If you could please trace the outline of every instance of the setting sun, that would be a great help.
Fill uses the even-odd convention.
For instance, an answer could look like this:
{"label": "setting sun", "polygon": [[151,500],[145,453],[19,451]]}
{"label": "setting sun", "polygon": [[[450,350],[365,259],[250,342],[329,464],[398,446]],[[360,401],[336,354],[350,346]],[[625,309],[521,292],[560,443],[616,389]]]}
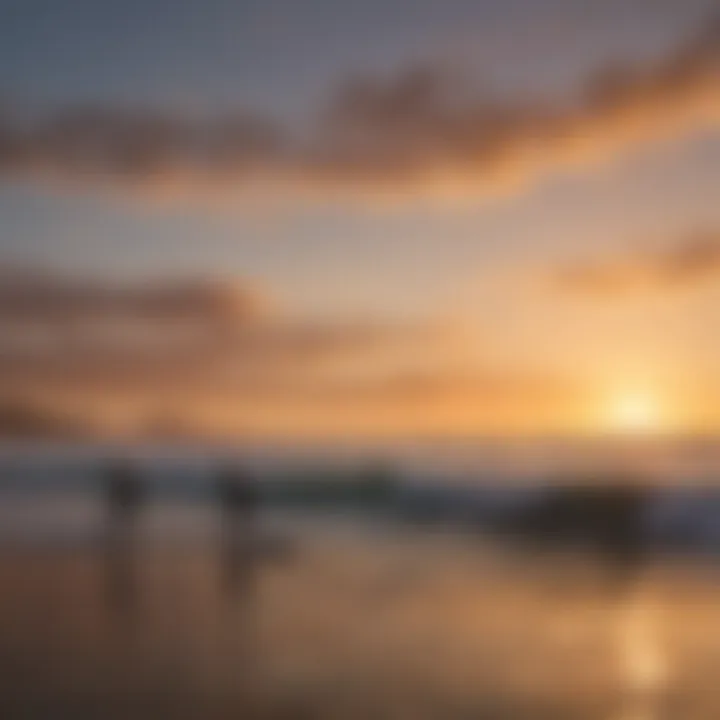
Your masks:
{"label": "setting sun", "polygon": [[628,394],[616,397],[609,408],[607,422],[611,430],[619,432],[648,432],[659,429],[662,424],[662,413],[656,401],[651,397],[640,394]]}

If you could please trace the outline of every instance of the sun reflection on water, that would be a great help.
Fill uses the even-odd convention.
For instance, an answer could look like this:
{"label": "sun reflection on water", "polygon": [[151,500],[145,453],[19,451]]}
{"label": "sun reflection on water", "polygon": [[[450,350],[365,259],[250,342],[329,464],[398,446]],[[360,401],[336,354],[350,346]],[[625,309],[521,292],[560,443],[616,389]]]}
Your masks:
{"label": "sun reflection on water", "polygon": [[662,697],[667,685],[669,677],[668,659],[661,644],[660,634],[661,620],[657,604],[638,591],[624,602],[619,609],[618,622],[618,643],[620,668],[624,684],[623,691],[625,695],[623,706],[617,720],[660,720]]}

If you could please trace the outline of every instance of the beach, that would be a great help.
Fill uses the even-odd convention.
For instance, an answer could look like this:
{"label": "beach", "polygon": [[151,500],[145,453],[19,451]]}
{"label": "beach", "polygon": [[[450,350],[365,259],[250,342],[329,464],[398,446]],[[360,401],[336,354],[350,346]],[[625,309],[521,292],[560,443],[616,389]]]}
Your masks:
{"label": "beach", "polygon": [[[246,583],[230,593],[222,581],[222,562],[212,533],[164,541],[156,534],[134,551],[129,569],[115,566],[102,545],[53,543],[5,546],[0,554],[0,695],[12,718],[350,718],[566,718],[623,718],[623,707],[638,700],[637,672],[622,659],[650,652],[666,667],[661,678],[642,688],[647,718],[713,719],[720,708],[712,671],[720,650],[708,631],[718,622],[716,570],[664,562],[646,568],[631,623],[644,623],[641,635],[619,624],[626,600],[607,593],[599,568],[581,560],[532,559],[465,535],[398,528],[337,519],[269,524],[268,534],[283,533],[285,552],[259,553],[248,565]],[[118,582],[133,585],[118,594]],[[623,648],[627,642],[649,646]]]}

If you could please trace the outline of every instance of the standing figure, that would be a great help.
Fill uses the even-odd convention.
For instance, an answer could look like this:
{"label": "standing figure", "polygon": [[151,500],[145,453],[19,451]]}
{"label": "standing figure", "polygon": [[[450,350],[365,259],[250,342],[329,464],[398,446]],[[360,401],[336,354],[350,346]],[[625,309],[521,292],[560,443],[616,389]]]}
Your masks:
{"label": "standing figure", "polygon": [[257,530],[256,526],[259,496],[255,480],[245,471],[238,467],[230,466],[221,471],[217,479],[216,488],[222,514],[222,545],[221,550],[223,570],[223,588],[226,595],[230,598],[237,596],[244,597],[250,592],[254,583]]}
{"label": "standing figure", "polygon": [[117,611],[127,612],[136,604],[137,594],[136,563],[135,552],[137,519],[145,500],[145,486],[139,471],[131,464],[125,461],[114,461],[104,469],[106,516],[106,551],[107,595],[109,604]]}

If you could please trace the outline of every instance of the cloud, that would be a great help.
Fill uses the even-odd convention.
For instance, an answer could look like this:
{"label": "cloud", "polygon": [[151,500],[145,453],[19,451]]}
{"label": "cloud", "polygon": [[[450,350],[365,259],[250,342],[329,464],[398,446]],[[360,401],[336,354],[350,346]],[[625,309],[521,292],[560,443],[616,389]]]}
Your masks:
{"label": "cloud", "polygon": [[705,284],[720,279],[720,235],[716,233],[698,233],[669,248],[658,249],[561,268],[553,277],[554,284],[564,291],[590,295],[611,295],[638,292],[680,290]]}
{"label": "cloud", "polygon": [[449,325],[427,322],[395,324],[365,320],[321,321],[291,318],[277,308],[269,313],[267,294],[238,281],[225,282],[169,280],[150,283],[101,283],[45,273],[0,273],[0,407],[9,408],[5,425],[0,422],[0,432],[48,434],[61,431],[64,417],[70,432],[83,427],[114,434],[158,432],[158,428],[182,428],[184,434],[300,433],[400,432],[433,428],[442,432],[479,423],[515,422],[511,415],[529,407],[537,418],[565,393],[564,387],[541,376],[485,367],[473,359],[466,334]]}
{"label": "cloud", "polygon": [[244,285],[201,280],[187,280],[158,284],[151,282],[130,284],[126,283],[96,282],[49,273],[27,271],[7,268],[0,270],[0,323],[31,323],[65,326],[97,320],[170,322],[181,321],[218,325],[246,324],[260,317],[264,309],[264,301],[256,290]]}
{"label": "cloud", "polygon": [[423,326],[395,326],[366,321],[322,322],[291,319],[269,310],[266,295],[240,281],[171,280],[140,283],[105,283],[44,273],[20,273],[8,271],[0,274],[0,391],[11,394],[23,388],[29,392],[66,394],[72,388],[80,395],[130,396],[153,398],[175,396],[286,396],[308,391],[317,375],[349,374],[359,362],[361,369],[376,362],[392,363],[396,355],[427,340],[434,330]]}
{"label": "cloud", "polygon": [[720,23],[713,21],[699,34],[656,65],[642,69],[620,68],[590,78],[576,100],[562,107],[512,105],[479,95],[467,84],[431,66],[409,68],[388,79],[351,78],[340,84],[313,120],[307,133],[294,132],[272,120],[247,113],[206,122],[168,115],[123,112],[111,109],[70,109],[50,117],[33,117],[6,110],[0,121],[0,175],[97,187],[99,182],[137,193],[243,197],[258,194],[290,196],[336,191],[361,196],[415,193],[481,195],[523,185],[561,169],[619,156],[639,145],[684,136],[720,125]]}
{"label": "cloud", "polygon": [[161,387],[197,376],[208,376],[206,384],[244,372],[267,373],[277,367],[321,366],[326,361],[338,362],[362,348],[368,357],[375,350],[391,353],[397,343],[424,336],[425,328],[394,327],[372,322],[314,322],[289,319],[273,311],[266,294],[242,281],[184,280],[106,283],[48,273],[20,273],[8,271],[0,274],[0,320],[2,359],[6,378],[13,368],[21,374],[37,369],[66,380],[77,377],[88,383],[109,375],[113,383],[145,381]]}
{"label": "cloud", "polygon": [[87,438],[93,436],[93,427],[88,424],[84,424],[68,414],[57,412],[32,403],[5,403],[0,405],[0,437],[23,439],[27,438],[32,439],[40,437],[50,439],[60,439],[67,440]]}

